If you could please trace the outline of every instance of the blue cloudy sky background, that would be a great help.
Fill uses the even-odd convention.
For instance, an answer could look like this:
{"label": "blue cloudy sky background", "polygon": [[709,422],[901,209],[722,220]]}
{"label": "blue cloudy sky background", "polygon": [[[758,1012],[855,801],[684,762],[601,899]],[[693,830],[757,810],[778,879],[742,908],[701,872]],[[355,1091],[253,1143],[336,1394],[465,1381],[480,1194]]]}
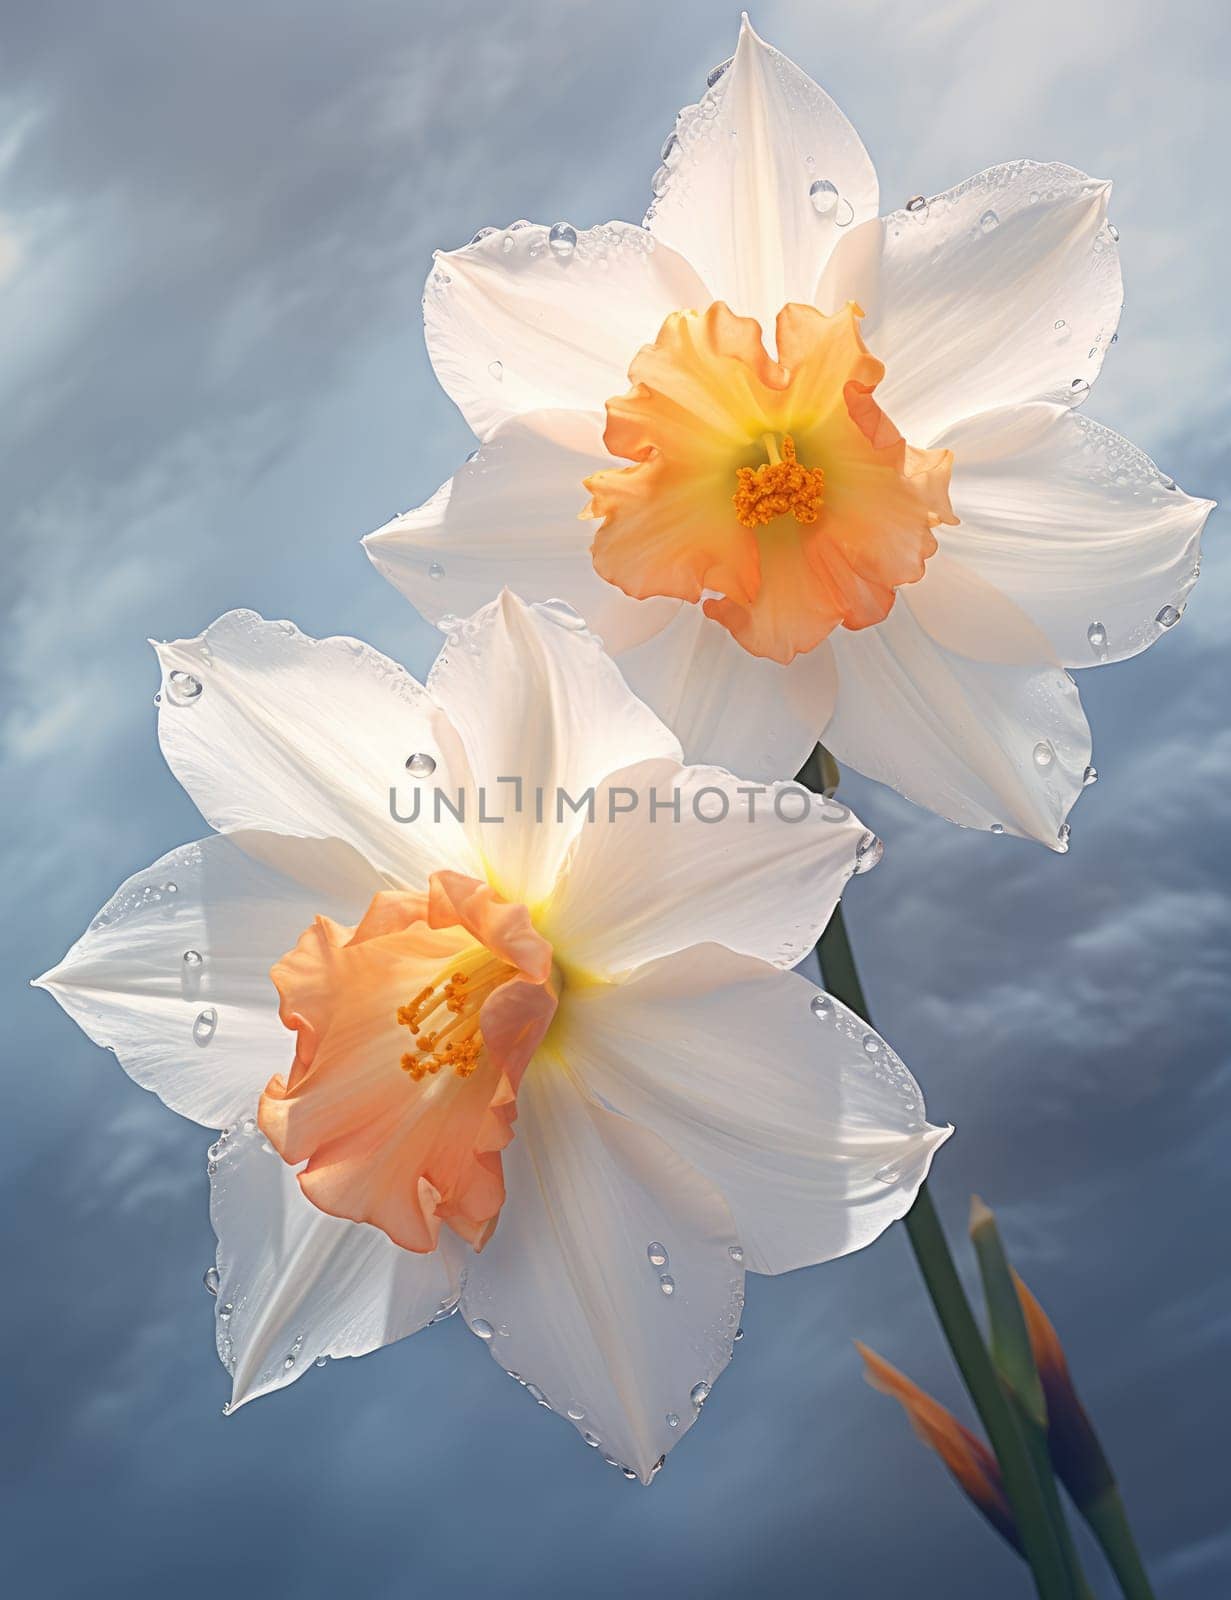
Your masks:
{"label": "blue cloudy sky background", "polygon": [[[696,1428],[648,1494],[619,1480],[501,1374],[457,1320],[359,1362],[339,1362],[228,1420],[201,1271],[212,1257],[202,1135],[135,1088],[25,979],[52,964],[123,877],[203,828],[163,766],[153,735],[155,664],[144,638],[189,635],[235,604],[294,619],[310,633],[356,632],[422,672],[435,637],[366,564],[357,537],[434,489],[471,445],[423,355],[418,301],[431,250],[519,216],[586,224],[642,214],[661,138],[735,40],[737,11],[709,0],[423,5],[409,0],[116,0],[108,6],[5,0],[0,5],[0,428],[5,627],[0,642],[4,1047],[0,1196],[5,1231],[3,1536],[7,1571],[24,1595],[405,1595],[453,1584],[464,1593],[882,1596],[975,1600],[1028,1594],[1024,1578],[884,1401],[862,1385],[850,1340],[861,1337],[951,1401],[959,1392],[900,1233],[833,1267],[751,1282],[743,1343]],[[1215,514],[1203,577],[1182,624],[1144,657],[1082,678],[1102,781],[1080,801],[1069,856],[948,828],[869,785],[851,784],[861,814],[889,840],[884,866],[852,886],[846,905],[880,1026],[922,1078],[933,1118],[958,1124],[933,1185],[955,1234],[974,1188],[996,1207],[1019,1267],[1052,1312],[1106,1438],[1164,1598],[1202,1600],[1231,1591],[1224,1438],[1231,1300],[1227,1290],[1229,844],[1226,625],[1231,579]],[[1128,302],[1119,339],[1087,410],[1132,437],[1190,490],[1227,500],[1231,370],[1227,341],[1229,42],[1222,0],[1032,0],[763,4],[753,21],[833,92],[874,154],[887,206],[1017,155],[1064,160],[1113,179]]]}

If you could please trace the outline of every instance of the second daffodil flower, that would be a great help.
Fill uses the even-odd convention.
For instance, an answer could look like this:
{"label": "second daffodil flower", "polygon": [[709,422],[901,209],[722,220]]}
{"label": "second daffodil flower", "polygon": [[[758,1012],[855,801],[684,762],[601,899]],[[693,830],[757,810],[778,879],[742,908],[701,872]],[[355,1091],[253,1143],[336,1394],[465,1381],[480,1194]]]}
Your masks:
{"label": "second daffodil flower", "polygon": [[210,1150],[218,1352],[233,1378],[232,1406],[289,1383],[321,1357],[361,1354],[459,1310],[499,1363],[629,1477],[649,1478],[699,1414],[737,1336],[746,1270],[774,1274],[862,1247],[908,1209],[947,1130],[928,1126],[915,1080],[867,1025],[789,969],[806,954],[873,841],[846,809],[791,785],[757,789],[718,769],[683,766],[676,737],[634,695],[573,612],[528,606],[505,594],[455,631],[425,686],[355,639],[310,640],[290,625],[232,612],[196,639],[163,646],[159,735],[168,762],[216,832],[129,879],[42,986],[170,1108],[222,1133]]}
{"label": "second daffodil flower", "polygon": [[1063,165],[1013,161],[879,219],[876,172],[853,127],[816,83],[753,33],[745,18],[736,53],[668,136],[644,226],[484,228],[467,247],[439,256],[424,297],[428,348],[438,377],[482,441],[476,454],[431,501],[368,536],[371,559],[429,618],[472,610],[507,582],[530,598],[564,597],[587,617],[636,689],[679,733],[687,755],[761,778],[796,771],[819,737],[837,758],[956,822],[1066,847],[1069,806],[1091,776],[1089,731],[1069,669],[1118,660],[1144,649],[1177,620],[1197,573],[1198,541],[1209,503],[1186,496],[1131,444],[1078,412],[1113,340],[1122,302],[1116,231],[1107,221],[1108,185]]}

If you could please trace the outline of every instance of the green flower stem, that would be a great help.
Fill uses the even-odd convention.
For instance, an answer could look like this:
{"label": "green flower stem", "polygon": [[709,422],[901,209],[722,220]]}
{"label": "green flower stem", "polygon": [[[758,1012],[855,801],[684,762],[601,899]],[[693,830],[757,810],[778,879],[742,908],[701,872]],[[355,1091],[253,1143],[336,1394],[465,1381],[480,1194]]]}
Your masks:
{"label": "green flower stem", "polygon": [[[1063,1549],[1048,1511],[1020,1422],[999,1379],[963,1289],[925,1181],[904,1221],[914,1254],[951,1351],[998,1460],[1006,1492],[1040,1600],[1083,1600],[1081,1590],[1074,1587]],[[839,904],[818,943],[818,956],[827,989],[872,1026]]]}
{"label": "green flower stem", "polygon": [[1115,1575],[1125,1600],[1154,1600],[1154,1594],[1130,1528],[1118,1488],[1113,1485],[1095,1500],[1080,1510],[1097,1539]]}

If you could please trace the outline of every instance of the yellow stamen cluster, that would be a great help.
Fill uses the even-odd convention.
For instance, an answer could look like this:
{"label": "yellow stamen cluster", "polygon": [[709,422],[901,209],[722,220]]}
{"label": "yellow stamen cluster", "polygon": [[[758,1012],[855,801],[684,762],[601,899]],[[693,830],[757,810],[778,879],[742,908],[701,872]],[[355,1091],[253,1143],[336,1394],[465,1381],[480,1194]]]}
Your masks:
{"label": "yellow stamen cluster", "polygon": [[810,524],[816,521],[823,503],[824,476],[823,469],[807,467],[797,461],[794,441],[788,433],[783,437],[780,455],[773,434],[765,434],[763,440],[769,460],[757,468],[741,467],[736,471],[737,485],[733,498],[736,516],[742,526],[751,529],[770,523],[779,516],[791,513],[799,524]]}
{"label": "yellow stamen cluster", "polygon": [[433,1031],[422,1031],[424,1020],[442,1007],[455,1018],[462,1019],[469,1009],[473,1014],[476,996],[467,994],[469,980],[466,972],[454,971],[441,990],[438,985],[427,985],[407,1004],[399,1007],[396,1014],[398,1024],[407,1027],[416,1040],[416,1050],[402,1054],[400,1065],[415,1083],[448,1067],[461,1079],[470,1076],[477,1067],[484,1043],[482,1034],[477,1024],[467,1033],[458,1032],[459,1022],[447,1021]]}

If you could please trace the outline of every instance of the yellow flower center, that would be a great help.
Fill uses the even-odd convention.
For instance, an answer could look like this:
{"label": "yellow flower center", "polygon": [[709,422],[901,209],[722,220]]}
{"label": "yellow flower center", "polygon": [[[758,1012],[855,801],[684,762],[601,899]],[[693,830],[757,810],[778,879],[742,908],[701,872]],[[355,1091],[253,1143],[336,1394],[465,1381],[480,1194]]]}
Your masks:
{"label": "yellow flower center", "polygon": [[462,1079],[470,1076],[478,1066],[485,1042],[478,1018],[483,1003],[494,990],[515,975],[515,969],[492,956],[484,947],[478,946],[452,970],[447,968],[396,1011],[396,1021],[414,1037],[414,1049],[401,1055],[400,1066],[415,1083],[446,1068]]}
{"label": "yellow flower center", "polygon": [[818,645],[838,625],[859,630],[887,617],[900,585],[921,579],[926,561],[936,550],[935,525],[956,521],[947,497],[952,452],[909,447],[872,396],[885,371],[861,340],[859,308],[853,304],[829,317],[811,306],[787,304],[775,320],[776,361],[767,353],[759,324],[716,301],[704,311],[673,312],[630,365],[631,391],[608,400],[605,442],[611,454],[632,463],[586,479],[592,497],[584,514],[602,523],[590,549],[597,574],[636,599],[667,595],[698,604],[751,653],[785,663]]}
{"label": "yellow flower center", "polygon": [[743,527],[751,529],[764,525],[789,512],[800,525],[808,525],[816,521],[823,503],[824,473],[822,469],[807,467],[797,461],[794,440],[790,434],[783,435],[781,453],[774,434],[765,433],[762,440],[768,459],[766,463],[755,468],[743,466],[736,469],[737,487],[732,497],[737,519]]}

